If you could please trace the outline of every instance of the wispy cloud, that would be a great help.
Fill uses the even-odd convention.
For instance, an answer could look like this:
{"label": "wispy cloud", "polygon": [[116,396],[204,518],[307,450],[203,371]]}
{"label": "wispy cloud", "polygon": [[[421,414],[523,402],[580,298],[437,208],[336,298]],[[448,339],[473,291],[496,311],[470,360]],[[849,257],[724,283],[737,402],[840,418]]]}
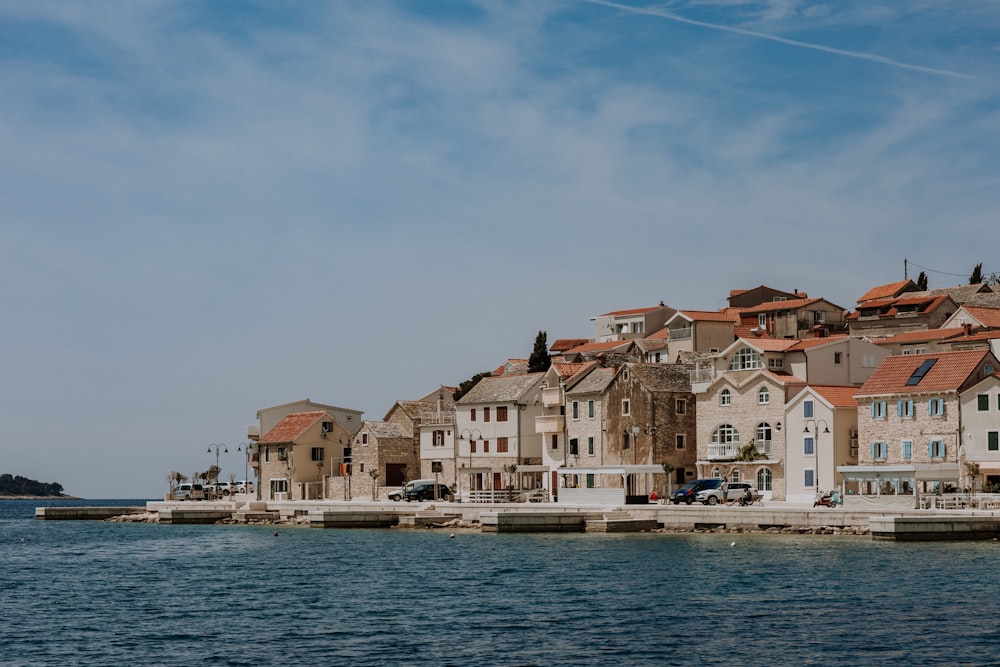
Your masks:
{"label": "wispy cloud", "polygon": [[762,39],[797,47],[869,61],[913,71],[961,79],[973,79],[973,75],[948,70],[907,63],[876,54],[842,49],[815,43],[796,40],[751,30],[687,18],[665,9],[636,7],[605,0],[585,0],[593,4],[614,8],[636,14],[653,16],[685,24]]}

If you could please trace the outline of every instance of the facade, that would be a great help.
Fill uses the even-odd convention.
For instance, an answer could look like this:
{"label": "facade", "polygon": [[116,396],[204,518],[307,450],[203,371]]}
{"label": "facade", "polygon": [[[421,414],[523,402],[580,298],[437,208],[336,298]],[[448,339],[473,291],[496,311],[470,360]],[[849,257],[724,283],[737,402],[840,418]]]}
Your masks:
{"label": "facade", "polygon": [[667,336],[671,361],[677,361],[680,353],[702,352],[717,353],[731,345],[736,339],[735,329],[740,319],[734,310],[724,312],[683,310],[677,312],[666,324]]}
{"label": "facade", "polygon": [[730,308],[750,308],[764,303],[780,301],[788,301],[807,298],[807,293],[797,291],[787,292],[762,285],[755,288],[743,290],[731,290],[728,300]]}
{"label": "facade", "polygon": [[268,432],[282,419],[289,414],[316,411],[324,411],[328,413],[339,423],[352,433],[356,432],[361,426],[363,411],[312,402],[308,397],[307,399],[261,409],[256,412],[257,423],[248,427],[248,438],[252,440],[258,440],[260,435]]}
{"label": "facade", "polygon": [[410,428],[395,422],[366,420],[355,437],[351,457],[351,464],[345,472],[349,475],[350,491],[347,498],[378,498],[381,488],[399,488],[411,479],[419,479],[420,465],[418,442]]}
{"label": "facade", "polygon": [[889,351],[862,338],[841,335],[801,340],[785,349],[781,359],[772,351],[768,357],[768,367],[774,370],[782,370],[815,385],[861,385],[870,377],[882,360],[889,356]]}
{"label": "facade", "polygon": [[962,418],[962,447],[964,468],[962,472],[967,475],[970,488],[974,491],[992,490],[1000,487],[1000,374],[994,372],[961,393],[959,400],[959,407]]}
{"label": "facade", "polygon": [[485,377],[456,402],[455,427],[458,434],[457,468],[458,476],[458,497],[466,501],[498,497],[500,491],[511,488],[546,488],[542,464],[542,438],[536,431],[536,419],[543,414],[542,399],[542,383],[545,373]]}
{"label": "facade", "polygon": [[599,366],[596,361],[578,363],[553,363],[545,374],[542,385],[542,414],[535,418],[535,431],[542,439],[544,445],[541,450],[541,464],[553,468],[565,465],[569,454],[566,426],[567,409],[566,392]]}
{"label": "facade", "polygon": [[766,302],[752,307],[739,309],[740,325],[754,332],[771,337],[792,339],[801,338],[810,338],[844,332],[846,330],[844,309],[822,298],[803,299]]}
{"label": "facade", "polygon": [[784,421],[787,430],[785,471],[786,477],[786,500],[792,502],[812,502],[818,494],[832,490],[838,486],[840,479],[836,472],[838,466],[858,464],[858,412],[854,394],[859,388],[855,386],[833,386],[809,385],[786,404]]}
{"label": "facade", "polygon": [[913,507],[918,494],[958,488],[964,476],[962,470],[960,394],[994,373],[1000,365],[989,350],[970,350],[958,352],[893,356],[886,359],[856,394],[858,409],[859,453],[857,466],[843,466],[839,468],[848,492],[855,491],[859,494],[902,497],[901,504]]}
{"label": "facade", "polygon": [[323,410],[288,414],[258,439],[257,445],[258,459],[255,468],[262,500],[308,500],[326,498],[331,486],[346,489],[344,478],[350,472],[342,467],[343,459],[337,454],[345,447],[350,448],[352,434],[331,413]]}
{"label": "facade", "polygon": [[850,335],[855,336],[863,336],[871,338],[885,337],[908,331],[932,329],[940,328],[957,311],[958,305],[947,295],[935,295],[921,292],[914,295],[906,294],[899,297],[874,300],[859,303],[856,310],[848,315],[847,319]]}
{"label": "facade", "polygon": [[591,318],[595,327],[595,342],[602,342],[642,338],[661,329],[667,321],[676,311],[660,302],[658,306],[615,311]]}
{"label": "facade", "polygon": [[[615,367],[597,367],[565,392],[566,416],[566,438],[571,445],[564,460],[560,462],[549,457],[550,465],[557,467],[596,467],[605,465],[605,441],[607,405],[608,403],[607,392],[619,369]],[[581,483],[586,484],[585,478]]]}

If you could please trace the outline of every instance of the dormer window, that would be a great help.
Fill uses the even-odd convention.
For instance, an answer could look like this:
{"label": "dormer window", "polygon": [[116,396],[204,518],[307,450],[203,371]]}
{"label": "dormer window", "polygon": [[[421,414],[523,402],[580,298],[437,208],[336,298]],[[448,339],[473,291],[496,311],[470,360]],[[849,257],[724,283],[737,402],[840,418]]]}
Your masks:
{"label": "dormer window", "polygon": [[762,405],[769,404],[769,391],[767,387],[761,387],[758,392],[758,403]]}
{"label": "dormer window", "polygon": [[730,406],[732,397],[731,392],[728,388],[722,390],[720,394],[720,406]]}
{"label": "dormer window", "polygon": [[748,347],[743,347],[735,354],[731,361],[729,368],[730,371],[741,370],[759,369],[762,367],[760,356],[756,351]]}

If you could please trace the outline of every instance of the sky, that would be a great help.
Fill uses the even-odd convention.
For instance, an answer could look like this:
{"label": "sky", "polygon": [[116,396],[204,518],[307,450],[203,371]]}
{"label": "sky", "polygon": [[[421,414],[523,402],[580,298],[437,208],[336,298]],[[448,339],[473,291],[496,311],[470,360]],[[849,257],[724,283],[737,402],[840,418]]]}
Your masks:
{"label": "sky", "polygon": [[763,285],[820,296],[848,309],[869,288],[926,272],[931,288],[965,284],[976,263],[996,273],[1000,202],[1000,5],[985,2],[868,0],[466,1],[9,1],[0,3],[0,471],[63,485],[67,493],[84,498],[160,498],[173,469],[189,475],[216,463],[212,444],[224,444],[222,475],[244,477],[242,446],[258,409],[304,399],[363,411],[366,419],[381,420],[397,399],[414,399],[531,352],[538,331],[553,339],[593,337],[592,316],[664,302],[681,310],[722,308],[730,291]]}

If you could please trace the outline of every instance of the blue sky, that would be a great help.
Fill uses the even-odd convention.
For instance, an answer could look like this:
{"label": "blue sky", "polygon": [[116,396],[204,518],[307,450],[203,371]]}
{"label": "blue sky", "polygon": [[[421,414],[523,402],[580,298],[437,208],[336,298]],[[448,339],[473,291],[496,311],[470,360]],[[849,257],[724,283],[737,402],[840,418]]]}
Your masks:
{"label": "blue sky", "polygon": [[[869,287],[902,279],[904,257],[928,270],[932,288],[964,283],[976,263],[995,273],[999,190],[1000,7],[974,2],[672,0],[667,2],[365,2],[12,2],[0,4],[0,183],[2,355],[0,471],[63,484],[68,493],[88,497],[156,497],[173,468],[189,474],[215,463],[207,444],[222,442],[234,453],[259,408],[305,398],[357,409],[379,420],[392,405],[528,354],[539,329],[554,338],[592,336],[590,317],[612,310],[655,305],[714,310],[733,289],[767,285],[824,297],[848,309]],[[222,455],[223,474],[243,472],[239,454]]]}

